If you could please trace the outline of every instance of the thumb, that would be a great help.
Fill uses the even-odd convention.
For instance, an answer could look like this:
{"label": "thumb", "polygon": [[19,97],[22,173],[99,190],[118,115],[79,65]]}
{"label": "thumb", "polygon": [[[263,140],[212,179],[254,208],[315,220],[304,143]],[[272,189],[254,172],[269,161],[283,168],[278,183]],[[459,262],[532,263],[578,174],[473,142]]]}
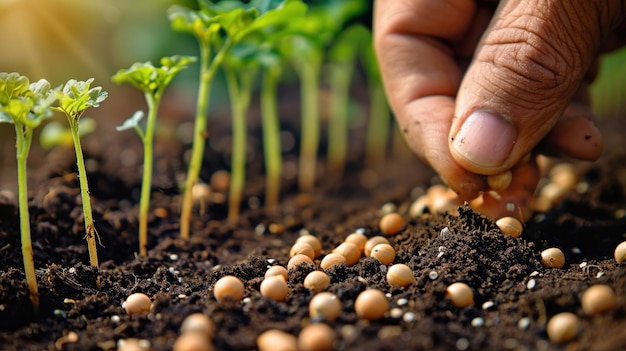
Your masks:
{"label": "thumb", "polygon": [[455,117],[451,129],[449,141],[450,151],[457,162],[469,171],[480,174],[497,174],[509,169],[530,152],[557,122],[576,91],[596,56],[600,45],[606,36],[622,22],[624,14],[619,2],[554,0],[506,0],[501,2],[475,53],[473,61],[462,81],[456,101]]}

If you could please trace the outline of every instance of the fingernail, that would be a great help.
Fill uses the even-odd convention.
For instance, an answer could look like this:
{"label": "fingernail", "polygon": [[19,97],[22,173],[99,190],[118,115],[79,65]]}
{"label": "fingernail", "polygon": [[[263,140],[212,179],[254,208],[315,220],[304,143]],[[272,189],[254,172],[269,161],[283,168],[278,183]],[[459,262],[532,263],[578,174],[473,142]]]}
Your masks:
{"label": "fingernail", "polygon": [[452,146],[457,155],[462,157],[479,169],[483,168],[487,169],[499,166],[507,159],[512,149],[516,139],[517,134],[514,126],[508,121],[503,118],[486,111],[479,110],[474,112],[467,118],[454,138],[452,142]]}

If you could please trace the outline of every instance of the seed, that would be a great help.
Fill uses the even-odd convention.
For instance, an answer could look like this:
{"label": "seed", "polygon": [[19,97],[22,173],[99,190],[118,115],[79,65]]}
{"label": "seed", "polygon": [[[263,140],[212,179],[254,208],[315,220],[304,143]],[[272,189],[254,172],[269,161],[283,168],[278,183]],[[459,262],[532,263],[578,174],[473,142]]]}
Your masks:
{"label": "seed", "polygon": [[598,284],[599,285],[594,285],[588,288],[583,294],[581,302],[583,310],[587,315],[597,315],[606,312],[615,308],[616,304],[616,297],[612,288],[606,285]]}
{"label": "seed", "polygon": [[552,167],[549,173],[550,181],[564,189],[573,189],[578,182],[578,176],[575,169],[573,165],[569,163],[561,163]]}
{"label": "seed", "polygon": [[341,255],[345,258],[347,266],[352,266],[356,264],[360,260],[361,253],[355,244],[347,242],[343,242],[332,251]]}
{"label": "seed", "polygon": [[226,193],[229,188],[230,179],[230,175],[228,171],[224,170],[218,170],[211,176],[210,180],[210,184],[212,188],[219,192]]}
{"label": "seed", "polygon": [[622,241],[615,249],[614,254],[615,259],[618,264],[620,264],[625,261],[626,261],[626,241]]}
{"label": "seed", "polygon": [[354,304],[355,311],[358,317],[369,320],[376,320],[382,318],[389,309],[390,305],[385,295],[382,291],[375,289],[369,289],[361,292],[357,297]]}
{"label": "seed", "polygon": [[337,333],[331,327],[324,323],[316,323],[308,325],[302,329],[298,337],[298,351],[329,351],[333,350],[333,345],[337,337]]}
{"label": "seed", "polygon": [[368,240],[366,236],[361,233],[356,232],[349,235],[348,235],[344,241],[344,242],[348,242],[352,243],[356,245],[359,252],[363,252],[365,245],[367,241]]}
{"label": "seed", "polygon": [[518,238],[521,234],[523,230],[523,226],[521,222],[517,218],[513,217],[504,217],[496,220],[496,225],[499,227],[503,234],[508,235],[514,238]]}
{"label": "seed", "polygon": [[387,244],[378,244],[372,249],[371,256],[377,259],[381,264],[386,265],[392,263],[395,258],[396,254],[395,249],[391,245]]}
{"label": "seed", "polygon": [[325,289],[330,283],[330,278],[325,272],[319,271],[311,271],[305,278],[303,284],[306,288],[316,293],[321,291]]}
{"label": "seed", "polygon": [[214,337],[215,331],[215,324],[206,314],[202,313],[192,313],[184,319],[181,325],[180,330],[181,334],[189,332],[198,332],[203,333],[210,338]]}
{"label": "seed", "polygon": [[346,258],[342,255],[338,253],[329,253],[329,254],[325,256],[322,260],[320,264],[320,267],[325,270],[328,269],[333,266],[344,264],[346,264]]}
{"label": "seed", "polygon": [[457,282],[448,286],[446,290],[446,297],[451,301],[452,305],[458,308],[462,308],[470,306],[474,304],[473,293],[471,288],[466,284],[461,282]]}
{"label": "seed", "polygon": [[416,218],[424,214],[428,208],[429,201],[429,197],[426,195],[421,195],[412,203],[409,209],[409,213],[410,217],[415,218]]}
{"label": "seed", "polygon": [[379,244],[389,244],[389,242],[385,237],[381,236],[374,236],[367,241],[364,248],[364,253],[366,257],[370,257],[371,256],[371,252],[374,247]]}
{"label": "seed", "polygon": [[211,351],[215,350],[209,338],[207,338],[207,335],[201,332],[188,332],[182,334],[178,336],[173,346],[173,351]]}
{"label": "seed", "polygon": [[129,338],[124,339],[119,339],[117,343],[117,347],[116,351],[146,351],[151,350],[151,346],[149,341],[145,339]]}
{"label": "seed", "polygon": [[257,338],[257,347],[259,351],[298,351],[297,339],[295,336],[277,329],[270,329],[260,334]]}
{"label": "seed", "polygon": [[284,267],[280,266],[276,265],[278,266],[271,266],[266,272],[264,278],[267,278],[271,276],[282,276],[287,282],[288,278],[288,270]]}
{"label": "seed", "polygon": [[490,188],[495,191],[502,191],[508,188],[512,180],[512,171],[508,170],[504,172],[496,175],[491,175],[487,176],[487,183]]}
{"label": "seed", "polygon": [[276,301],[284,301],[288,294],[288,286],[286,280],[281,276],[272,276],[263,280],[260,285],[260,291],[262,295]]}
{"label": "seed", "polygon": [[312,246],[314,250],[314,258],[316,258],[320,256],[322,251],[322,246],[320,240],[316,237],[310,234],[305,234],[296,239],[296,243],[301,242],[305,242]]}
{"label": "seed", "polygon": [[568,341],[574,338],[578,332],[580,324],[578,317],[574,314],[569,312],[563,312],[555,315],[548,321],[546,329],[549,338],[552,342],[559,343]]}
{"label": "seed", "polygon": [[219,279],[214,285],[214,295],[217,301],[221,303],[228,301],[240,301],[243,297],[245,288],[243,283],[240,279],[236,277],[231,275],[227,275]]}
{"label": "seed", "polygon": [[332,293],[328,292],[320,292],[314,296],[309,303],[309,313],[310,317],[331,322],[335,320],[340,314],[342,309],[342,304],[338,297]]}
{"label": "seed", "polygon": [[298,254],[294,256],[288,261],[287,267],[289,270],[300,265],[305,264],[314,265],[314,263],[312,259],[308,256],[302,254]]}
{"label": "seed", "polygon": [[563,253],[560,249],[556,248],[550,248],[545,250],[541,254],[542,258],[541,263],[546,268],[562,268],[565,262],[565,258]]}
{"label": "seed", "polygon": [[212,192],[212,191],[209,185],[204,183],[198,183],[192,186],[192,198],[194,202],[203,205],[207,203],[210,199]]}
{"label": "seed", "polygon": [[315,252],[313,248],[309,243],[305,242],[296,242],[291,248],[290,253],[290,257],[292,257],[298,254],[303,254],[313,259],[315,258]]}
{"label": "seed", "polygon": [[445,187],[445,191],[441,193],[438,191],[431,193],[430,188],[427,194],[428,194],[429,198],[429,208],[431,213],[439,213],[450,212],[454,214],[458,214],[457,207],[463,204],[463,200],[451,189]]}
{"label": "seed", "polygon": [[141,293],[133,293],[127,297],[126,301],[121,306],[126,310],[127,314],[131,315],[138,314],[150,311],[151,307],[151,301],[149,297],[145,294]]}
{"label": "seed", "polygon": [[393,286],[399,286],[404,287],[415,282],[416,280],[412,270],[410,267],[404,264],[393,264],[388,270],[386,275],[388,283]]}
{"label": "seed", "polygon": [[397,233],[401,230],[404,225],[404,219],[397,213],[393,212],[387,214],[382,217],[379,223],[379,226],[382,233],[389,236],[393,235]]}

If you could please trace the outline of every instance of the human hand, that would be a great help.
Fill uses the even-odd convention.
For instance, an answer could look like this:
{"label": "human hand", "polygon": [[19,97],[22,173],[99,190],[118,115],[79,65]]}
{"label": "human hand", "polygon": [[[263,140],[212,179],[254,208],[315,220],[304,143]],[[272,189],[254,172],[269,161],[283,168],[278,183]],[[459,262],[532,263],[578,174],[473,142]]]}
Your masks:
{"label": "human hand", "polygon": [[596,61],[598,53],[624,44],[626,1],[502,0],[496,9],[494,3],[462,0],[376,0],[374,20],[374,42],[389,101],[409,145],[423,161],[428,164],[466,201],[474,200],[489,189],[485,177],[512,170],[513,180],[509,187],[498,192],[502,200],[485,199],[478,210],[493,218],[510,215],[523,218],[540,176],[534,155],[563,156],[583,160],[596,160],[602,151],[602,139],[589,106],[588,86],[595,74]]}

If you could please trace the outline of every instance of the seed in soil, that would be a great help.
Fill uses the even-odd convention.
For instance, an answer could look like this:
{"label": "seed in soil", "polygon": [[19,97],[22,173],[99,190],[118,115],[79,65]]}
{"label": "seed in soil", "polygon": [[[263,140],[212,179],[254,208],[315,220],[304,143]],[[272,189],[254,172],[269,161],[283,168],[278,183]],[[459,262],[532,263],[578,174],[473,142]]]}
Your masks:
{"label": "seed in soil", "polygon": [[277,266],[271,266],[266,272],[264,278],[267,278],[271,276],[282,276],[287,282],[288,278],[288,270],[284,267],[276,265]]}
{"label": "seed in soil", "polygon": [[614,254],[615,259],[618,264],[620,264],[625,261],[626,261],[626,241],[624,241],[617,245],[615,249]]}
{"label": "seed in soil", "polygon": [[342,255],[338,253],[330,253],[323,258],[320,264],[320,267],[325,270],[329,269],[331,267],[343,264],[346,264],[346,258]]}
{"label": "seed in soil", "polygon": [[366,257],[370,257],[371,256],[371,252],[374,247],[379,244],[389,244],[389,243],[388,239],[382,236],[374,236],[367,241],[364,247],[364,253]]}
{"label": "seed in soil", "polygon": [[281,276],[272,276],[263,280],[260,285],[260,291],[262,295],[273,300],[278,301],[284,301],[288,294],[288,286],[286,280]]}
{"label": "seed in soil", "polygon": [[117,351],[147,351],[151,350],[151,346],[149,341],[145,339],[129,338],[124,339],[119,339],[117,343]]}
{"label": "seed in soil", "polygon": [[514,238],[517,238],[521,236],[523,230],[523,226],[521,222],[517,218],[513,217],[504,217],[497,220],[496,224],[502,232],[503,234],[508,235]]}
{"label": "seed in soil", "polygon": [[497,191],[501,191],[507,189],[511,182],[512,178],[512,171],[508,170],[504,172],[496,175],[491,175],[487,176],[487,183],[489,187],[493,190]]}
{"label": "seed in soil", "polygon": [[348,235],[344,241],[345,242],[347,242],[352,243],[356,245],[359,252],[363,252],[365,247],[365,245],[368,239],[367,238],[364,234],[357,232]]}
{"label": "seed in soil", "polygon": [[181,325],[180,330],[181,334],[189,332],[198,332],[203,333],[210,338],[214,337],[215,331],[215,324],[206,314],[202,313],[192,313],[184,319]]}
{"label": "seed in soil", "polygon": [[211,351],[215,350],[214,346],[213,346],[211,341],[205,333],[199,332],[190,332],[184,333],[178,336],[173,346],[173,351]]}
{"label": "seed in soil", "polygon": [[466,284],[461,282],[457,282],[448,286],[446,290],[446,298],[448,298],[454,307],[461,308],[470,306],[474,304],[474,301],[472,289]]}
{"label": "seed in soil", "polygon": [[232,275],[228,275],[221,278],[214,284],[214,295],[217,301],[221,303],[228,301],[240,301],[243,297],[245,289],[243,282],[238,278]]}
{"label": "seed in soil", "polygon": [[287,265],[287,269],[289,270],[303,264],[314,265],[314,263],[312,259],[308,256],[302,254],[298,254],[290,258]]}
{"label": "seed in soil", "polygon": [[330,278],[325,272],[319,271],[311,271],[305,278],[303,284],[306,288],[313,292],[320,292],[324,290],[330,283]]}
{"label": "seed in soil", "polygon": [[270,329],[260,334],[257,338],[257,347],[259,351],[298,351],[297,338],[293,335],[277,329]]}
{"label": "seed in soil", "polygon": [[219,170],[214,172],[210,179],[210,186],[217,191],[223,193],[227,193],[229,189],[230,179],[230,173],[225,170]]}
{"label": "seed in soil", "polygon": [[404,264],[393,264],[388,270],[386,276],[388,283],[392,286],[399,286],[404,287],[410,285],[416,281],[415,277],[411,268]]}
{"label": "seed in soil", "polygon": [[307,256],[314,260],[315,256],[315,252],[313,248],[309,243],[303,242],[296,242],[291,248],[290,253],[290,257],[292,257],[298,254],[302,254]]}
{"label": "seed in soil", "polygon": [[298,337],[298,351],[329,351],[333,350],[333,345],[337,337],[337,333],[328,325],[324,323],[316,323],[308,325],[302,329]]}
{"label": "seed in soil", "polygon": [[296,243],[303,242],[305,242],[309,244],[314,250],[315,257],[313,258],[316,258],[320,256],[322,251],[322,247],[321,243],[319,239],[313,235],[309,234],[306,234],[301,236],[296,239]]}
{"label": "seed in soil", "polygon": [[583,311],[588,315],[597,315],[614,309],[616,305],[616,297],[612,288],[606,285],[598,284],[590,287],[584,292],[581,301]]}
{"label": "seed in soil", "polygon": [[397,213],[393,212],[385,215],[380,219],[379,225],[380,231],[384,234],[389,236],[397,234],[401,230],[404,225],[404,219]]}
{"label": "seed in soil", "polygon": [[377,289],[369,289],[361,292],[357,297],[354,304],[355,312],[359,318],[370,320],[377,320],[383,317],[390,307],[389,301],[383,292]]}
{"label": "seed in soil", "polygon": [[309,303],[309,314],[311,318],[323,321],[331,322],[335,320],[340,314],[342,309],[342,304],[338,297],[332,293],[328,292],[320,292],[314,296]]}
{"label": "seed in soil", "polygon": [[395,249],[391,245],[387,244],[378,244],[372,249],[371,256],[377,259],[381,264],[386,265],[391,264],[395,258],[396,254]]}
{"label": "seed in soil", "polygon": [[561,249],[555,248],[549,248],[541,252],[541,258],[542,256],[541,262],[544,268],[550,268],[560,268],[559,269],[563,267],[565,262],[565,258],[564,254]]}
{"label": "seed in soil", "polygon": [[347,242],[343,242],[332,251],[341,255],[345,258],[347,266],[351,266],[355,265],[359,261],[361,254],[360,250],[358,248],[355,244]]}
{"label": "seed in soil", "polygon": [[127,314],[131,315],[138,314],[150,311],[152,303],[150,299],[146,294],[140,293],[133,293],[127,297],[126,301],[121,306],[126,310]]}
{"label": "seed in soil", "polygon": [[572,340],[578,333],[580,326],[579,318],[575,314],[568,312],[564,312],[554,315],[548,322],[546,328],[547,335],[552,342],[561,343]]}

